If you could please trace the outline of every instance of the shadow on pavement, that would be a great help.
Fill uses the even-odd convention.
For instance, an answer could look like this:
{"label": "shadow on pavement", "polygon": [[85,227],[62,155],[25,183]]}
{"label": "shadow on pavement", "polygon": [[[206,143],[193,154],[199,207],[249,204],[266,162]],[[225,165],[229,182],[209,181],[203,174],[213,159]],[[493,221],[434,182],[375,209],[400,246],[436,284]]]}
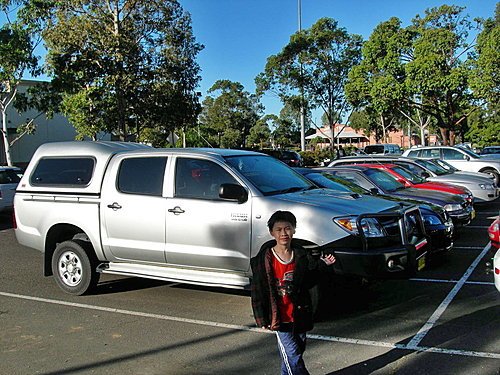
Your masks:
{"label": "shadow on pavement", "polygon": [[0,230],[3,230],[12,229],[12,214],[9,212],[5,213],[1,213],[0,216]]}

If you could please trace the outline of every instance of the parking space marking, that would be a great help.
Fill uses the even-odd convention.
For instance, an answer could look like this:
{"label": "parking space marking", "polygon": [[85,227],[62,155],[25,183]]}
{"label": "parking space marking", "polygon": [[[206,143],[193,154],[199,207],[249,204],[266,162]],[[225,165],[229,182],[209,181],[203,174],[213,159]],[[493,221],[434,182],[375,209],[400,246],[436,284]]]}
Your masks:
{"label": "parking space marking", "polygon": [[[460,280],[454,280],[436,279],[416,278],[412,278],[408,280],[411,281],[423,282],[444,283],[456,283]],[[466,281],[465,284],[470,285],[468,284],[488,285],[494,286],[494,282],[490,282],[472,281]]]}
{"label": "parking space marking", "polygon": [[[177,317],[160,314],[149,313],[85,304],[64,301],[4,292],[0,292],[0,296],[15,298],[45,303],[100,311],[147,318],[166,320],[176,322],[193,324],[240,331],[245,331],[268,334],[272,334],[274,332],[251,326],[238,325],[193,319]],[[410,347],[409,344],[396,344],[385,342],[323,335],[313,334],[308,334],[308,339],[330,342],[335,342],[358,345],[381,347],[392,349],[398,349],[452,355],[458,355],[472,357],[480,357],[485,358],[500,359],[500,353],[484,352],[428,347],[415,345]]]}
{"label": "parking space marking", "polygon": [[460,290],[467,280],[471,275],[479,263],[483,258],[490,248],[490,244],[489,243],[472,263],[461,278],[431,316],[427,322],[423,325],[417,333],[408,344],[408,347],[416,349],[422,340],[434,325],[444,312],[448,306]]}

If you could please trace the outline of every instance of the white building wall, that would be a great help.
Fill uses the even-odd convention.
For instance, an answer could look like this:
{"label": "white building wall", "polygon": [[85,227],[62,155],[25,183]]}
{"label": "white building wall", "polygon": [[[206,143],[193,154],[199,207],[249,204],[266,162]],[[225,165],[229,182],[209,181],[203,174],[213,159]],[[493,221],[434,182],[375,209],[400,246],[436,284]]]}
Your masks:
{"label": "white building wall", "polygon": [[[13,164],[23,167],[29,162],[35,151],[41,144],[49,142],[62,141],[70,141],[75,139],[76,133],[74,128],[62,114],[55,114],[53,118],[49,119],[43,114],[34,121],[37,125],[35,134],[26,134],[11,146],[10,151]],[[19,114],[15,108],[11,105],[7,111],[7,125],[9,142],[11,142],[18,136],[16,130],[19,125],[28,121],[39,113],[36,111],[32,110]],[[23,81],[18,92],[25,92],[28,87],[37,83],[36,81]],[[0,138],[0,164],[4,164],[5,160],[2,142]],[[110,136],[106,135],[101,139],[106,140],[110,140]]]}

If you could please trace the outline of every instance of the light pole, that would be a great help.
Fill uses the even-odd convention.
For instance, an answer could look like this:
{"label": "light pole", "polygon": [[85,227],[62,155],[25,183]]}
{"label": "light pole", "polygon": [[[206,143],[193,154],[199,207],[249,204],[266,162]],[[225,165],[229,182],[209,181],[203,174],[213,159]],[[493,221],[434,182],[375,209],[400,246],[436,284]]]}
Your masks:
{"label": "light pole", "polygon": [[[303,103],[304,99],[302,84],[302,81],[301,84],[300,92],[301,96],[300,114],[301,132],[301,151],[305,151],[305,122],[304,107]],[[301,15],[301,0],[298,0],[298,30],[300,33],[302,28]],[[301,61],[300,63],[300,78],[302,79],[303,70],[302,63]],[[300,55],[299,58],[300,60]]]}

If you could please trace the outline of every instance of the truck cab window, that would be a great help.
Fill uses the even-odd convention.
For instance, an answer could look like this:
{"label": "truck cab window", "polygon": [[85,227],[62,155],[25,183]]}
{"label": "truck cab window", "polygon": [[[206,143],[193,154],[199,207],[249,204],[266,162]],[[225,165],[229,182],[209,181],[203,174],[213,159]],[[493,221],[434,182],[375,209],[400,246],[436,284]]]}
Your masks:
{"label": "truck cab window", "polygon": [[117,180],[118,178],[117,185],[118,190],[124,193],[133,194],[158,196],[162,196],[165,169],[167,158],[165,157],[134,157],[125,159],[121,162]]}
{"label": "truck cab window", "polygon": [[238,182],[225,170],[220,166],[210,161],[190,158],[177,158],[175,173],[175,196],[181,198],[219,199],[219,188],[221,184],[228,183],[238,184]]}

